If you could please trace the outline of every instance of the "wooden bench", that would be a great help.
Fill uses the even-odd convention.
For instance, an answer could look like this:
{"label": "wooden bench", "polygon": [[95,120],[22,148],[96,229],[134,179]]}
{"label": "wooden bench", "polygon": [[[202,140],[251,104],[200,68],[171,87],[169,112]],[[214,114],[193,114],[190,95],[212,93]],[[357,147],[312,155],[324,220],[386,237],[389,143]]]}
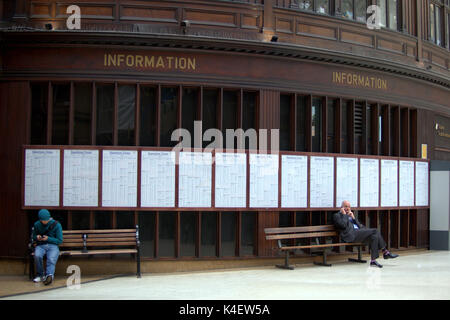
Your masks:
{"label": "wooden bench", "polygon": [[[339,234],[333,225],[320,225],[318,226],[293,227],[265,228],[266,240],[277,240],[278,248],[273,248],[285,253],[285,261],[284,265],[276,265],[280,268],[293,270],[294,268],[289,265],[289,252],[299,249],[310,249],[319,248],[323,257],[323,262],[314,262],[314,264],[325,266],[330,266],[332,265],[327,263],[327,254],[326,249],[328,248],[344,246],[358,246],[358,258],[356,259],[349,258],[349,261],[363,263],[367,262],[361,259],[361,247],[366,244],[360,243],[348,243],[338,242],[320,243],[319,239],[323,238],[326,242],[326,238],[339,237]],[[312,244],[310,240],[308,245],[293,245],[283,244],[281,240],[293,240],[295,239],[314,239],[314,244]]]}
{"label": "wooden bench", "polygon": [[[135,256],[137,267],[137,277],[141,278],[140,263],[140,251],[139,228],[137,224],[135,229],[114,229],[92,230],[63,230],[63,243],[59,245],[60,252],[60,256],[90,257],[94,255],[123,254],[131,254]],[[34,249],[30,254],[30,275],[30,279],[34,279]]]}

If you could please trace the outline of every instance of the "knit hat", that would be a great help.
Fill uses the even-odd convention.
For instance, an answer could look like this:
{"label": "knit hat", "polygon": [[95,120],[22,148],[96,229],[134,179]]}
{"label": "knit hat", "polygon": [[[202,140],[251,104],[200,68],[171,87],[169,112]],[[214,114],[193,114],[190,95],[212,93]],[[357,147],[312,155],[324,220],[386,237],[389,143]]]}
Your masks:
{"label": "knit hat", "polygon": [[38,214],[39,220],[42,221],[46,221],[50,220],[51,216],[48,210],[46,209],[41,209]]}

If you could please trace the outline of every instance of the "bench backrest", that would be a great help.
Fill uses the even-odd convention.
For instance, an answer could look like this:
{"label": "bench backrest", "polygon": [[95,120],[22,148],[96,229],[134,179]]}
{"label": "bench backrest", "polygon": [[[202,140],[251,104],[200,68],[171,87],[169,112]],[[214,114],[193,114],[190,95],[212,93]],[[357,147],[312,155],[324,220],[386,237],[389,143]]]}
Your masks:
{"label": "bench backrest", "polygon": [[129,247],[138,246],[138,241],[139,243],[137,228],[133,229],[114,229],[92,230],[63,230],[63,242],[59,247],[69,249],[67,248],[106,247]]}
{"label": "bench backrest", "polygon": [[320,225],[316,226],[294,227],[267,228],[264,229],[266,236],[266,240],[277,240],[290,239],[307,238],[328,237],[332,237],[340,235],[334,226],[335,225]]}

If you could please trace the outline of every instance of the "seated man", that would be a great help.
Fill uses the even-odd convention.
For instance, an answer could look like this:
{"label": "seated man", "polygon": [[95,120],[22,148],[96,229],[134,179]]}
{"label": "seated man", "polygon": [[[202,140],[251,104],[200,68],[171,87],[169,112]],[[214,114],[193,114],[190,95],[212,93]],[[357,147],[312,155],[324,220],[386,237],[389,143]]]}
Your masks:
{"label": "seated man", "polygon": [[350,202],[345,200],[342,203],[340,211],[333,215],[333,221],[340,234],[342,241],[349,243],[354,242],[361,242],[369,245],[371,256],[370,266],[383,267],[376,260],[379,256],[378,250],[382,250],[384,259],[395,258],[399,256],[389,252],[386,247],[386,244],[377,228],[367,228],[358,221],[351,210]]}

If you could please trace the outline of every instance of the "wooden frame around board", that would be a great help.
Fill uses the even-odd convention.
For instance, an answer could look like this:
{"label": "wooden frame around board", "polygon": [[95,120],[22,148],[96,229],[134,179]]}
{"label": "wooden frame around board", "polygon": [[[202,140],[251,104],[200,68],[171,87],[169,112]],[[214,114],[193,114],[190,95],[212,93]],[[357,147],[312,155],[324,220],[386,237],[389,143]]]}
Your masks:
{"label": "wooden frame around board", "polygon": [[[278,206],[268,208],[260,207],[250,207],[250,154],[258,154],[258,150],[220,150],[225,153],[246,153],[246,207],[215,207],[215,173],[216,167],[215,158],[216,150],[205,151],[212,153],[211,174],[211,207],[179,207],[179,152],[199,152],[204,150],[195,148],[175,150],[173,148],[151,147],[105,146],[73,146],[23,145],[22,150],[22,184],[21,189],[22,209],[39,209],[44,206],[25,205],[25,158],[26,150],[34,149],[55,150],[60,150],[59,183],[59,206],[45,206],[52,209],[68,210],[145,211],[256,211],[260,212],[271,211],[331,211],[336,210],[340,207],[336,202],[337,158],[354,158],[358,160],[358,205],[352,208],[356,210],[391,210],[424,209],[429,208],[430,191],[428,186],[428,206],[399,206],[399,184],[400,171],[399,169],[400,161],[427,162],[429,165],[429,160],[413,158],[347,154],[282,151],[278,152]],[[103,172],[102,163],[104,150],[137,151],[137,174],[136,207],[102,207],[102,182]],[[63,206],[64,174],[64,150],[99,150],[98,183],[98,206]],[[174,207],[141,207],[141,173],[142,151],[174,151],[176,160],[175,167],[175,178]],[[307,207],[301,208],[281,207],[282,183],[281,179],[282,163],[282,155],[299,155],[307,157]],[[334,170],[333,175],[333,201],[334,207],[310,207],[310,161],[311,157],[333,157]],[[360,162],[361,158],[377,159],[379,167],[378,187],[379,198],[377,207],[360,207]],[[381,207],[381,163],[382,159],[397,161],[397,207]],[[415,182],[416,173],[414,164],[414,205],[415,203]],[[428,169],[428,182],[430,177]]]}

